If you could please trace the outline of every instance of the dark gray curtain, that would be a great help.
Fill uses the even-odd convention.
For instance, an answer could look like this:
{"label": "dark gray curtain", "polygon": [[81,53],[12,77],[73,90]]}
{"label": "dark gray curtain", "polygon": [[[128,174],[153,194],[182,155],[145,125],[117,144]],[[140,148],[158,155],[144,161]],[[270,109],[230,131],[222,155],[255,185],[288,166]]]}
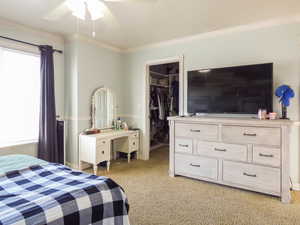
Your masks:
{"label": "dark gray curtain", "polygon": [[39,47],[41,54],[41,98],[40,105],[39,128],[38,156],[41,159],[51,162],[59,162],[59,156],[57,144],[57,130],[56,117],[54,85],[54,76],[53,49],[51,46],[45,45]]}

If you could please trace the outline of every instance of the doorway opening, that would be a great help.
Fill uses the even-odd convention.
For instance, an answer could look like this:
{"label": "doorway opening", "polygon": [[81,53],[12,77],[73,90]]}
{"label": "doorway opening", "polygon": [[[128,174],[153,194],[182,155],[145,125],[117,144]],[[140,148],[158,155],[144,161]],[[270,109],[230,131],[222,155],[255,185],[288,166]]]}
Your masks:
{"label": "doorway opening", "polygon": [[149,127],[150,151],[164,148],[167,152],[169,143],[169,124],[167,118],[171,116],[178,116],[180,112],[179,95],[180,97],[179,85],[180,77],[179,79],[180,68],[180,64],[178,61],[168,63],[152,65],[149,66],[149,122]]}

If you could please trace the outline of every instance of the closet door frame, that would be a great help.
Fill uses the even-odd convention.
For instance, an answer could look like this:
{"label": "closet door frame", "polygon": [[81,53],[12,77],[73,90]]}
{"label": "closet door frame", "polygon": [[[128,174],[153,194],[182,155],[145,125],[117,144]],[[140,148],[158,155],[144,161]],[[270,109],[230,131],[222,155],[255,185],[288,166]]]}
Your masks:
{"label": "closet door frame", "polygon": [[142,152],[140,152],[140,154],[139,158],[145,160],[149,160],[150,156],[150,109],[149,111],[150,105],[150,66],[163,64],[174,63],[178,62],[179,64],[179,115],[184,115],[184,57],[185,56],[181,55],[180,56],[176,56],[174,57],[154,60],[146,62],[145,69],[145,101],[144,120],[145,134],[142,141],[143,145]]}

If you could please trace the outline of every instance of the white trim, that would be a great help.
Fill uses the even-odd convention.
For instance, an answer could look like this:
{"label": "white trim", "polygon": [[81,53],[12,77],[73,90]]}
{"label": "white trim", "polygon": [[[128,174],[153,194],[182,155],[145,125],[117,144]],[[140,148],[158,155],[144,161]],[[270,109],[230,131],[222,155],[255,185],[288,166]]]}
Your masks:
{"label": "white trim", "polygon": [[91,117],[71,117],[73,116],[69,117],[66,117],[68,116],[64,117],[64,120],[69,121],[86,121],[91,120]]}
{"label": "white trim", "polygon": [[[68,41],[76,39],[76,38],[81,40],[90,42],[95,44],[103,48],[109,49],[117,52],[124,53],[134,52],[153,48],[157,48],[175,44],[182,43],[198,39],[213,37],[226,34],[245,31],[253,30],[267,27],[271,27],[279,25],[288,24],[298,22],[300,22],[300,15],[295,15],[293,16],[281,17],[264,21],[226,28],[208,32],[205,32],[197,34],[169,40],[165,41],[155,42],[150,44],[142,45],[138,47],[126,48],[119,47],[111,44],[106,43],[96,39],[91,38],[81,34],[63,35],[42,30],[42,29],[32,27],[14,22],[6,19],[0,18],[0,25],[3,24],[22,31],[35,33],[40,37],[45,37],[47,43],[51,42],[53,45],[59,42],[59,45],[64,44],[64,41]],[[13,39],[16,36],[11,36]]]}
{"label": "white trim", "polygon": [[95,45],[102,48],[114,51],[120,53],[125,51],[125,49],[117,47],[113,45],[103,42],[99,40],[93,39],[84,35],[80,34],[75,34],[67,36],[66,37],[66,41],[69,42],[74,40],[78,40],[87,42]]}
{"label": "white trim", "polygon": [[25,140],[23,141],[19,141],[13,142],[2,144],[0,144],[0,150],[6,148],[14,147],[24,145],[33,144],[37,144],[38,142],[38,140]]}
{"label": "white trim", "polygon": [[149,71],[150,66],[155,65],[171,63],[178,62],[179,64],[179,114],[183,116],[184,108],[184,89],[183,91],[184,83],[184,56],[182,55],[180,56],[169,58],[152,60],[145,63],[145,86],[144,90],[145,90],[144,94],[145,98],[145,103],[144,108],[145,106],[143,121],[144,119],[145,136],[144,134],[143,141],[143,145],[141,151],[142,151],[141,156],[141,158],[145,160],[149,160],[150,154],[150,122],[149,118],[150,114],[149,109],[150,100],[149,102],[150,94],[150,69]]}
{"label": "white trim", "polygon": [[300,191],[300,183],[297,183],[293,184],[293,190],[298,191]]}
{"label": "white trim", "polygon": [[242,25],[225,28],[213,31],[200,33],[195,35],[185,36],[185,37],[168,40],[140,46],[138,47],[128,48],[123,52],[133,52],[145,50],[147,49],[163,47],[176,44],[187,42],[199,39],[215,37],[220,35],[224,35],[234,33],[255,30],[263,28],[270,27],[297,22],[300,22],[300,15],[295,15],[293,16],[283,17],[267,20],[266,20],[259,22]]}
{"label": "white trim", "polygon": [[15,45],[11,44],[13,43],[7,43],[11,41],[2,41],[1,39],[0,44],[0,48],[6,51],[8,51],[25,55],[37,57],[40,57],[40,53],[39,50],[36,49],[36,51],[32,49],[26,48],[25,46]]}
{"label": "white trim", "polygon": [[140,115],[128,114],[118,114],[118,116],[116,117],[126,118],[139,119],[144,117]]}
{"label": "white trim", "polygon": [[[6,25],[10,27],[10,30],[15,28],[16,29],[21,32],[23,31],[26,33],[30,32],[34,34],[40,38],[45,38],[47,43],[49,42],[49,39],[53,41],[50,42],[62,44],[64,43],[64,36],[57,33],[47,31],[39,28],[35,28],[30,26],[21,24],[7,19],[0,18],[0,24]],[[14,38],[17,35],[14,35],[14,37],[12,36],[10,37]]]}
{"label": "white trim", "polygon": [[73,169],[79,170],[79,167],[76,165],[69,162],[65,162],[65,165]]}

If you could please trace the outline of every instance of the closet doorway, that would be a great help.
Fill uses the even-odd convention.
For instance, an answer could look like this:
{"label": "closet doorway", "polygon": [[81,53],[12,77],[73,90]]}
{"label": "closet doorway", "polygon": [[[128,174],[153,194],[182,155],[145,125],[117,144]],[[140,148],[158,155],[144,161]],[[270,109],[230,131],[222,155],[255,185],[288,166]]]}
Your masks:
{"label": "closet doorway", "polygon": [[169,141],[169,124],[167,118],[170,116],[177,116],[182,114],[183,106],[182,102],[183,94],[181,93],[183,84],[183,61],[181,57],[177,59],[169,60],[163,60],[159,62],[155,62],[147,65],[147,97],[146,101],[147,113],[146,136],[147,140],[148,158],[151,158],[150,152],[159,149],[164,148],[168,151]]}

